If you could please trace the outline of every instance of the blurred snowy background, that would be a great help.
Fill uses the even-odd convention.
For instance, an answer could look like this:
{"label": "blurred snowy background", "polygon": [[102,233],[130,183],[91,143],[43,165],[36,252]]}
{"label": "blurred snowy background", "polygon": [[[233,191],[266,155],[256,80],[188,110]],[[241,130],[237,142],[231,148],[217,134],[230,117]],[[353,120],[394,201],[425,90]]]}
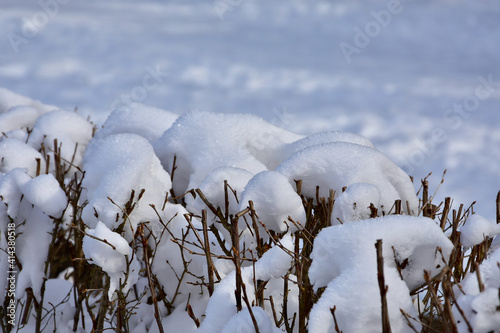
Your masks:
{"label": "blurred snowy background", "polygon": [[142,1],[132,0],[1,0],[0,5],[0,86],[35,99],[67,109],[77,108],[100,125],[113,108],[129,101],[141,102],[180,114],[192,110],[253,113],[278,126],[305,134],[328,130],[345,130],[364,135],[418,181],[432,171],[431,186],[436,187],[445,168],[449,170],[437,197],[450,196],[467,205],[477,199],[476,211],[492,220],[495,214],[494,201],[500,186],[500,65],[500,2],[492,0],[476,1],[373,1],[279,0],[267,1],[245,0]]}

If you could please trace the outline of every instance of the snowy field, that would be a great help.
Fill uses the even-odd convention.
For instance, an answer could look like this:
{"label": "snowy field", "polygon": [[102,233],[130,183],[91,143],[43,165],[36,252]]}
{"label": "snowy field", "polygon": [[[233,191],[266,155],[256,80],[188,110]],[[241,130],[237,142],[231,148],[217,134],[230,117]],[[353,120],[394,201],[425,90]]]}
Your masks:
{"label": "snowy field", "polygon": [[134,100],[181,114],[190,110],[230,113],[253,113],[280,127],[304,134],[328,130],[342,130],[364,135],[417,180],[433,171],[432,185],[436,186],[444,169],[449,171],[437,198],[450,196],[467,205],[477,199],[476,210],[490,219],[494,218],[494,199],[500,187],[500,134],[498,117],[500,97],[500,67],[498,61],[500,46],[500,3],[496,1],[349,1],[277,1],[262,2],[250,0],[192,1],[57,1],[2,0],[0,4],[0,86],[41,101],[67,109],[76,108],[100,124],[115,106]]}

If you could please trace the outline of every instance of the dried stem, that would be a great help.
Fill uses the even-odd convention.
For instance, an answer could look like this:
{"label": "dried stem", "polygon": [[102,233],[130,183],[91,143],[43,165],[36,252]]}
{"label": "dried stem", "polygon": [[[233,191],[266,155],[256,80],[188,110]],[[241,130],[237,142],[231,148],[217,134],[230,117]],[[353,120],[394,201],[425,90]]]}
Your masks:
{"label": "dried stem", "polygon": [[378,239],[375,244],[377,255],[377,270],[378,282],[380,291],[382,307],[382,333],[391,333],[391,328],[388,309],[387,300],[386,296],[389,286],[385,285],[384,266],[384,261],[382,249],[382,240]]}
{"label": "dried stem", "polygon": [[141,238],[140,240],[142,244],[143,252],[143,260],[145,264],[146,271],[146,275],[148,280],[148,283],[153,302],[154,310],[155,311],[154,316],[160,333],[164,333],[163,327],[161,321],[161,317],[158,305],[155,288],[152,277],[149,257],[147,249],[148,248],[147,239],[144,234],[144,225],[140,224],[138,227],[138,232]]}
{"label": "dried stem", "polygon": [[214,265],[211,256],[209,236],[208,231],[207,214],[207,210],[202,210],[202,222],[204,242],[204,247],[207,264],[208,273],[208,277],[209,281],[208,286],[209,295],[212,296],[214,289]]}
{"label": "dried stem", "polygon": [[336,309],[336,306],[335,306],[329,310],[331,311],[334,320],[335,330],[336,333],[343,333],[339,328],[337,320],[335,313]]}

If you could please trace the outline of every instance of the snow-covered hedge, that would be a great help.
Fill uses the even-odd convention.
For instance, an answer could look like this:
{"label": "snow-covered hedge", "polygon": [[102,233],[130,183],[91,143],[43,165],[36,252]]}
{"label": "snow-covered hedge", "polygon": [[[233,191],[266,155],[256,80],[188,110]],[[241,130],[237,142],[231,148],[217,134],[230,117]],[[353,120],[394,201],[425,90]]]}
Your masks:
{"label": "snow-covered hedge", "polygon": [[429,200],[427,183],[423,180],[422,199],[418,199],[411,178],[362,136],[336,131],[303,137],[251,115],[189,112],[181,116],[139,104],[121,106],[98,128],[75,112],[58,110],[0,88],[0,275],[0,313],[3,332],[98,332],[108,329],[127,332],[379,332],[392,327],[393,332],[427,332],[430,328],[480,332],[499,331],[500,252],[495,237],[500,231],[499,226],[473,214],[471,208],[451,212],[450,200],[438,207]]}

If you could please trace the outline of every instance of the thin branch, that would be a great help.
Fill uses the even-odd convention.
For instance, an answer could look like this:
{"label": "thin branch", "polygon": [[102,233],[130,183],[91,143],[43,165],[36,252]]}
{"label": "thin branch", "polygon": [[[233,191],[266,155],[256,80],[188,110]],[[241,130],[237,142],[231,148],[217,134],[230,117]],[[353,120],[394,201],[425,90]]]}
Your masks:
{"label": "thin branch", "polygon": [[382,240],[378,239],[375,244],[377,255],[377,273],[380,292],[382,305],[382,333],[391,333],[391,329],[388,308],[386,295],[389,287],[385,285],[384,266],[384,260],[382,250]]}

